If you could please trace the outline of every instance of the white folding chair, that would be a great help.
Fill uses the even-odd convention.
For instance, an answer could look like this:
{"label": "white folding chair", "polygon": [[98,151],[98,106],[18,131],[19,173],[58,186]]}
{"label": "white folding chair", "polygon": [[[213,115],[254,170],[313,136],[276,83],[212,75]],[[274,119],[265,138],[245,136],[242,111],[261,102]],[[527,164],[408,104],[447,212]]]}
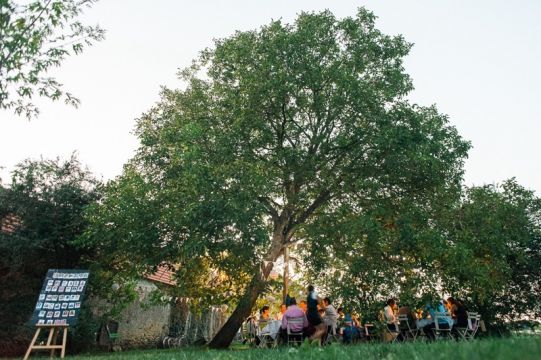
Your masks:
{"label": "white folding chair", "polygon": [[[303,331],[302,329],[304,325],[304,318],[302,317],[293,317],[287,319],[287,344],[290,345],[299,345],[302,343],[303,337]],[[302,330],[298,331],[295,331],[291,330],[291,325],[295,325],[295,328],[299,328]]]}
{"label": "white folding chair", "polygon": [[[400,330],[397,324],[391,324],[394,325],[394,330],[390,329],[388,325],[392,325],[390,324],[384,323],[384,335],[385,337],[389,337],[389,341],[387,342],[393,343],[397,341],[400,334]],[[387,341],[387,338],[383,339]]]}
{"label": "white folding chair", "polygon": [[403,314],[405,315],[399,315],[398,318],[400,324],[399,327],[402,334],[405,340],[410,340],[415,343],[417,337],[419,333],[419,331],[416,326],[413,325],[415,324],[410,324],[410,322],[408,316],[408,315]]}
{"label": "white folding chair", "polygon": [[255,322],[251,319],[249,319],[243,323],[241,327],[241,339],[242,343],[247,344],[253,345],[255,340],[255,336],[257,332],[256,329]]}
{"label": "white folding chair", "polygon": [[472,312],[467,312],[468,319],[468,323],[466,328],[460,327],[456,327],[456,331],[460,336],[464,340],[473,340],[479,328],[480,321],[481,317],[478,313]]}
{"label": "white folding chair", "polygon": [[335,324],[329,325],[327,327],[327,333],[325,339],[324,344],[330,344],[334,342],[339,342],[340,340],[340,335],[339,335],[337,330],[336,323]]}
{"label": "white folding chair", "polygon": [[452,323],[452,319],[451,315],[448,314],[443,312],[436,312],[435,315],[434,322],[435,328],[434,333],[435,337],[437,340],[445,338],[447,339],[451,339],[451,336],[452,326],[450,325],[449,328],[441,328],[440,325],[440,320],[449,324],[453,324]]}
{"label": "white folding chair", "polygon": [[269,323],[271,322],[264,320],[259,320],[258,324],[257,333],[257,338],[259,339],[259,343],[258,346],[263,348],[272,347],[276,347],[277,343],[276,339],[274,339],[270,331]]}
{"label": "white folding chair", "polygon": [[372,341],[377,338],[377,334],[375,330],[374,324],[370,323],[365,323],[364,328],[364,334],[363,336],[366,341]]}

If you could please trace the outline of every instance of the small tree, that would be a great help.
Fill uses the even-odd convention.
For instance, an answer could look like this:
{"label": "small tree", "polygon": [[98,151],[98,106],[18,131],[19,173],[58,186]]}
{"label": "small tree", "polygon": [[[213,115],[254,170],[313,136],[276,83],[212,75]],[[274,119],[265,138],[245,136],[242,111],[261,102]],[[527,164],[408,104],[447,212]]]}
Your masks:
{"label": "small tree", "polygon": [[34,0],[21,5],[12,0],[0,0],[0,109],[12,109],[17,115],[24,114],[29,118],[38,114],[38,108],[30,102],[34,96],[46,97],[52,100],[62,99],[68,104],[76,106],[80,103],[71,93],[63,91],[62,86],[55,78],[46,76],[47,71],[54,67],[58,67],[67,56],[81,53],[85,47],[103,39],[105,31],[97,26],[85,26],[77,19],[81,14],[84,8],[92,5],[97,0]]}
{"label": "small tree", "polygon": [[86,253],[72,245],[72,241],[81,234],[87,223],[83,216],[83,209],[99,197],[98,182],[87,170],[83,169],[77,158],[73,157],[64,163],[58,160],[43,160],[37,161],[27,160],[17,166],[12,175],[12,183],[7,187],[0,187],[0,220],[3,222],[10,219],[16,224],[8,231],[0,231],[0,289],[0,317],[3,321],[0,325],[0,338],[10,340],[23,331],[23,324],[29,320],[41,285],[48,268],[73,268],[79,266],[81,257]]}
{"label": "small tree", "polygon": [[306,237],[308,227],[320,214],[342,211],[345,205],[362,209],[380,200],[417,194],[419,201],[460,183],[463,160],[469,147],[436,109],[410,105],[404,98],[412,88],[410,79],[404,72],[402,60],[411,47],[403,38],[386,36],[376,29],[372,13],[360,8],[356,17],[338,20],[330,12],[302,13],[292,26],[276,20],[256,31],[239,32],[229,38],[216,41],[214,49],[206,49],[192,67],[180,75],[188,84],[185,90],[164,90],[161,102],[138,121],[137,132],[142,145],[123,176],[89,216],[93,223],[84,240],[108,253],[127,254],[135,262],[150,267],[162,261],[179,263],[184,275],[202,259],[239,281],[243,289],[232,315],[210,343],[213,348],[227,347],[265,288],[274,263],[286,247],[302,239],[306,244],[320,241],[316,233]]}
{"label": "small tree", "polygon": [[541,199],[535,196],[534,192],[526,189],[511,178],[498,186],[490,185],[466,189],[462,201],[453,214],[448,227],[449,245],[442,260],[442,269],[447,269],[441,274],[447,288],[453,293],[463,298],[475,309],[481,312],[487,324],[503,323],[527,317],[531,319],[540,319],[541,271]]}

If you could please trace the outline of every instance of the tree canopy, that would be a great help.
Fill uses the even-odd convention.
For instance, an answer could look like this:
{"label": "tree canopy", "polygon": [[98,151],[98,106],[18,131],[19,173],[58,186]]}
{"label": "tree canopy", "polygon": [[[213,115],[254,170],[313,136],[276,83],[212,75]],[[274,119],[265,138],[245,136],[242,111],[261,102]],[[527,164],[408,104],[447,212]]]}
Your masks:
{"label": "tree canopy", "polygon": [[[319,218],[368,213],[384,202],[389,210],[407,201],[426,211],[459,191],[463,165],[469,146],[436,108],[410,104],[406,97],[413,87],[410,77],[404,71],[403,60],[412,46],[400,36],[387,36],[375,28],[375,15],[361,8],[356,16],[337,19],[331,12],[301,13],[292,25],[277,21],[253,31],[238,32],[228,38],[216,40],[214,46],[202,52],[191,67],[180,74],[187,86],[182,90],[163,89],[161,101],[139,119],[136,130],[141,146],[121,177],[109,185],[104,200],[89,212],[91,225],[81,242],[100,248],[103,254],[129,254],[123,267],[151,268],[162,262],[180,264],[180,281],[190,283],[191,269],[199,270],[201,261],[222,272],[242,289],[235,311],[210,344],[213,348],[227,346],[263,290],[274,263],[285,247],[302,240],[306,247],[319,243],[329,231],[340,230],[349,234],[352,242],[342,244],[354,252],[365,229],[361,226],[337,229],[333,222],[317,227]],[[377,220],[388,215],[375,213]]]}
{"label": "tree canopy", "polygon": [[85,47],[103,39],[104,35],[104,30],[97,26],[86,26],[78,19],[85,8],[91,6],[97,0],[34,0],[21,4],[11,0],[0,0],[0,109],[11,109],[18,115],[23,114],[29,118],[37,115],[39,110],[31,101],[36,96],[48,98],[52,100],[63,100],[67,103],[75,106],[79,105],[79,100],[70,93],[65,91],[60,83],[53,77],[46,75],[51,68],[60,66],[64,59],[68,56],[81,53]]}

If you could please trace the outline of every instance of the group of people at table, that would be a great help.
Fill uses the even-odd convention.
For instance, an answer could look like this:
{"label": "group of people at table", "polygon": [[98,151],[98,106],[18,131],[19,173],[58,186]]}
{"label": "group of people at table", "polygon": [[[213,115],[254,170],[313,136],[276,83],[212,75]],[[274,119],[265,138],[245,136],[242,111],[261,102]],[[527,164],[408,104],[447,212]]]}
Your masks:
{"label": "group of people at table", "polygon": [[[279,313],[271,316],[269,306],[263,306],[259,312],[260,333],[270,335],[274,339],[287,342],[288,333],[301,334],[305,338],[322,342],[331,334],[337,338],[341,336],[345,344],[359,339],[368,334],[356,314],[345,314],[342,308],[335,309],[329,297],[320,298],[311,285],[307,289],[307,299],[297,302],[296,298],[287,297],[286,304],[281,305]],[[382,311],[383,319],[389,331],[398,335],[398,340],[402,339],[400,332],[400,315],[407,316],[409,324],[424,332],[428,339],[435,339],[434,331],[436,327],[435,321],[438,320],[438,328],[450,330],[454,327],[466,327],[468,320],[467,310],[462,301],[450,297],[446,300],[440,300],[435,307],[428,303],[425,307],[417,312],[411,311],[407,305],[399,308],[395,299],[389,299]],[[255,318],[249,319],[255,327]],[[256,335],[256,344],[261,340]]]}
{"label": "group of people at table", "polygon": [[423,309],[417,311],[411,311],[408,306],[401,306],[400,309],[394,299],[389,299],[386,304],[383,310],[383,316],[387,327],[391,333],[399,333],[399,339],[403,339],[400,334],[400,323],[399,319],[400,315],[407,318],[408,323],[416,327],[416,329],[424,332],[428,339],[435,340],[435,329],[446,330],[452,335],[459,336],[455,328],[464,328],[468,327],[468,309],[461,300],[450,297],[446,299],[439,300],[435,306],[429,303],[426,304]]}

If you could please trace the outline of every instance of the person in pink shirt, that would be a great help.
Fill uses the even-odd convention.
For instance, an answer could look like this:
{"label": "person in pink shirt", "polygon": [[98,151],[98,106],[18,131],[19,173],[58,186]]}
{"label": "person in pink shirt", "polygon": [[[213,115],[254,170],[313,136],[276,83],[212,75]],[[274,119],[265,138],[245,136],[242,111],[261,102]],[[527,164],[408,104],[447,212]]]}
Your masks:
{"label": "person in pink shirt", "polygon": [[296,299],[291,297],[290,305],[287,309],[283,315],[282,319],[281,332],[283,338],[285,339],[287,336],[287,332],[288,320],[292,318],[303,318],[303,324],[291,324],[290,327],[291,331],[296,332],[303,332],[303,328],[304,329],[308,327],[308,322],[304,311],[296,304]]}

